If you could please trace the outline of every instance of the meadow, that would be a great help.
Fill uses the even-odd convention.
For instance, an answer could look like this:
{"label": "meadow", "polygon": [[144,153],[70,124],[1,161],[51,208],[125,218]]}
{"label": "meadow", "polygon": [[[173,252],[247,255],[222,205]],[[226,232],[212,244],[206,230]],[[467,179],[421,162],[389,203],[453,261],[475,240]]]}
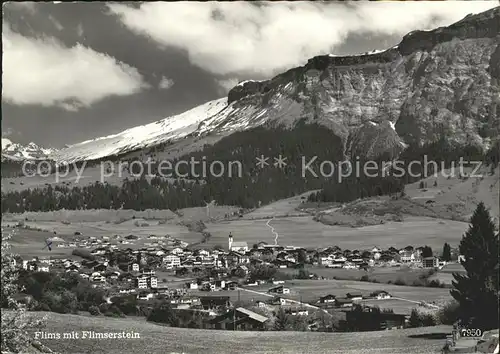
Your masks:
{"label": "meadow", "polygon": [[[283,295],[284,298],[288,298],[306,303],[315,303],[322,296],[330,294],[340,297],[345,297],[348,292],[360,292],[364,295],[368,295],[373,292],[379,290],[384,290],[390,293],[394,299],[382,300],[370,300],[368,304],[379,306],[381,308],[393,308],[395,313],[410,314],[412,309],[418,307],[418,303],[423,301],[439,305],[451,300],[449,289],[405,286],[401,286],[389,284],[382,284],[345,280],[297,280],[286,281],[285,286],[290,288],[290,294]],[[248,290],[266,293],[273,285],[262,285],[255,287],[247,287]]]}
{"label": "meadow", "polygon": [[450,326],[442,326],[389,331],[354,333],[271,332],[222,331],[174,328],[151,324],[142,319],[124,318],[94,317],[49,313],[33,313],[34,316],[48,315],[44,332],[59,333],[75,331],[114,332],[131,331],[139,333],[140,339],[76,339],[42,340],[41,342],[53,350],[63,353],[176,353],[211,353],[215,354],[228,353],[262,354],[267,353],[375,353],[406,353],[419,354],[439,352],[443,345],[445,335],[451,332]]}
{"label": "meadow", "polygon": [[[416,246],[423,245],[428,245],[437,250],[441,250],[445,241],[454,246],[458,244],[467,227],[466,223],[455,221],[421,217],[407,217],[404,222],[388,222],[384,224],[355,228],[336,226],[329,226],[313,220],[312,216],[297,216],[293,217],[277,217],[269,222],[279,235],[278,244],[312,248],[332,246],[336,245],[344,249],[366,249],[376,246],[384,248],[394,247],[401,248],[410,245]],[[212,236],[208,242],[209,245],[226,245],[228,234],[232,233],[235,241],[246,241],[251,248],[253,244],[263,241],[273,245],[275,238],[267,224],[269,219],[252,220],[240,219],[232,221],[223,221],[216,223],[206,223],[207,230]]]}
{"label": "meadow", "polygon": [[[424,269],[414,269],[407,267],[372,267],[367,271],[359,269],[328,268],[320,266],[306,266],[306,270],[311,274],[315,274],[326,279],[349,280],[360,280],[361,277],[368,277],[371,281],[375,281],[381,283],[393,283],[398,280],[402,281],[406,284],[411,284],[422,276],[428,273],[428,270]],[[280,269],[281,272],[292,274],[297,274],[297,269]]]}

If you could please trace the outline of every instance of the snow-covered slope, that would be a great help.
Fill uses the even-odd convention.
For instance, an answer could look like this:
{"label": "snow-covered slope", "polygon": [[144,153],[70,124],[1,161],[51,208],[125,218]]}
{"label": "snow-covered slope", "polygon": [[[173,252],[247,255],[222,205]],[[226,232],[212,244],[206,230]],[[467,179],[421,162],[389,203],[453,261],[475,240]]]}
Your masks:
{"label": "snow-covered slope", "polygon": [[18,161],[27,160],[38,160],[50,158],[50,156],[57,150],[50,148],[44,148],[39,146],[32,142],[25,146],[17,143],[13,143],[10,139],[2,138],[2,159],[14,160]]}
{"label": "snow-covered slope", "polygon": [[69,146],[51,155],[54,160],[59,161],[71,162],[82,160],[93,160],[130,151],[141,148],[153,146],[170,140],[181,139],[195,132],[198,128],[201,122],[209,123],[213,120],[221,119],[232,110],[227,104],[227,98],[222,98],[217,100],[211,101],[178,115],[169,117],[159,121],[125,130],[120,133],[82,142],[74,145]]}
{"label": "snow-covered slope", "polygon": [[281,125],[293,127],[299,121],[327,126],[344,141],[346,156],[360,155],[375,156],[386,153],[393,155],[411,143],[423,143],[436,140],[443,134],[458,144],[474,144],[487,148],[500,134],[500,6],[481,14],[471,15],[452,25],[431,31],[411,31],[397,46],[381,51],[374,51],[352,56],[321,55],[310,59],[306,65],[292,69],[269,80],[261,81],[249,80],[238,84],[229,92],[228,97],[209,102],[178,115],[166,118],[158,122],[126,130],[121,133],[80,143],[63,149],[52,155],[57,160],[70,162],[87,159],[97,159],[184,138],[189,135],[202,135],[210,133],[229,133],[263,125]]}

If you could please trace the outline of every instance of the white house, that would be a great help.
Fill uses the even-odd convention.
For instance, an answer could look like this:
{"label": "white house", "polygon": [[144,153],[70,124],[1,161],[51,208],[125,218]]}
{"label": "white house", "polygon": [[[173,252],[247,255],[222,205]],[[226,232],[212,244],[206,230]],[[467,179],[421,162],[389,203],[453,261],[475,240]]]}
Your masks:
{"label": "white house", "polygon": [[174,254],[169,254],[163,257],[163,262],[165,266],[170,267],[178,267],[181,265],[181,261],[180,257]]}
{"label": "white house", "polygon": [[413,252],[407,251],[402,251],[400,254],[400,260],[402,263],[406,263],[413,262],[416,260],[415,254]]}
{"label": "white house", "polygon": [[269,293],[286,294],[290,294],[290,289],[281,285],[280,286],[273,288],[269,289],[268,291]]}
{"label": "white house", "polygon": [[183,249],[179,247],[177,247],[175,248],[170,252],[176,255],[179,255],[184,253]]}

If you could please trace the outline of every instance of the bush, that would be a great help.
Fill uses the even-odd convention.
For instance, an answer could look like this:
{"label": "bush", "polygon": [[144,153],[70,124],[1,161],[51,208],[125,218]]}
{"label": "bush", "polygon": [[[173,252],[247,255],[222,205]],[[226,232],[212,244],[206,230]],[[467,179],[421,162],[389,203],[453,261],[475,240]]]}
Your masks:
{"label": "bush", "polygon": [[78,256],[82,258],[90,260],[94,260],[96,258],[92,255],[91,255],[90,251],[85,249],[78,248],[73,250],[72,255]]}
{"label": "bush", "polygon": [[433,314],[429,313],[419,313],[417,309],[413,309],[410,316],[409,321],[409,327],[412,328],[430,326],[434,326],[437,324],[437,320],[435,316]]}
{"label": "bush", "polygon": [[367,282],[371,281],[370,280],[368,276],[369,275],[363,275],[360,279],[360,281]]}
{"label": "bush", "polygon": [[394,283],[394,285],[400,285],[404,286],[407,285],[405,281],[400,278],[398,278]]}
{"label": "bush", "polygon": [[100,312],[98,307],[96,306],[90,306],[88,311],[91,315],[96,316],[100,315]]}
{"label": "bush", "polygon": [[422,324],[423,327],[428,326],[435,326],[437,323],[436,317],[432,314],[429,313],[425,314],[421,314],[421,318]]}
{"label": "bush", "polygon": [[453,301],[448,302],[444,307],[439,310],[438,315],[438,319],[441,324],[450,325],[454,324],[458,319],[459,317],[459,304],[455,300],[451,300]]}

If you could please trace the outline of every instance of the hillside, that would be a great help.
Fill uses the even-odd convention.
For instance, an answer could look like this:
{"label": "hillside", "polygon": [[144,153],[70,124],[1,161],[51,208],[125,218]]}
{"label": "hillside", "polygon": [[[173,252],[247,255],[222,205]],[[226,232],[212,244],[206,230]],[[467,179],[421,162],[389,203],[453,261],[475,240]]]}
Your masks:
{"label": "hillside", "polygon": [[89,159],[93,160],[169,142],[179,141],[190,136],[224,135],[261,126],[279,126],[294,127],[298,122],[315,123],[328,127],[343,143],[343,154],[347,156],[360,154],[369,157],[386,153],[396,155],[406,144],[431,142],[443,135],[448,139],[462,145],[468,143],[487,149],[498,136],[499,119],[498,106],[500,72],[499,68],[500,52],[499,37],[500,7],[482,13],[469,16],[451,26],[428,31],[414,31],[405,36],[398,45],[387,50],[354,56],[323,55],[312,58],[303,66],[292,69],[267,81],[246,81],[233,88],[227,97],[205,103],[186,112],[154,123],[129,129],[120,133],[79,143],[52,154],[50,158],[70,162]]}
{"label": "hillside", "polygon": [[[460,178],[457,174],[453,175],[450,169],[444,170],[436,176],[429,177],[405,186],[405,197],[395,199],[387,196],[361,199],[348,203],[341,207],[326,208],[318,208],[312,204],[306,204],[300,208],[315,215],[317,220],[330,225],[343,225],[356,226],[377,225],[381,223],[393,221],[404,221],[410,216],[419,216],[468,222],[478,203],[482,201],[488,208],[497,225],[499,221],[499,178],[500,170],[497,166],[494,170],[487,168],[482,168],[475,173],[483,177]],[[472,173],[472,168],[464,168],[465,175]]]}
{"label": "hillside", "polygon": [[188,354],[201,353],[212,353],[216,354],[229,353],[370,353],[436,353],[443,347],[446,334],[451,331],[451,327],[445,326],[377,332],[351,333],[268,332],[215,331],[164,327],[131,318],[120,319],[101,317],[88,317],[47,313],[48,319],[44,332],[61,333],[75,331],[113,332],[132,331],[139,333],[140,339],[124,339],[90,340],[78,339],[42,340],[43,344],[56,351],[66,353],[184,353]]}

